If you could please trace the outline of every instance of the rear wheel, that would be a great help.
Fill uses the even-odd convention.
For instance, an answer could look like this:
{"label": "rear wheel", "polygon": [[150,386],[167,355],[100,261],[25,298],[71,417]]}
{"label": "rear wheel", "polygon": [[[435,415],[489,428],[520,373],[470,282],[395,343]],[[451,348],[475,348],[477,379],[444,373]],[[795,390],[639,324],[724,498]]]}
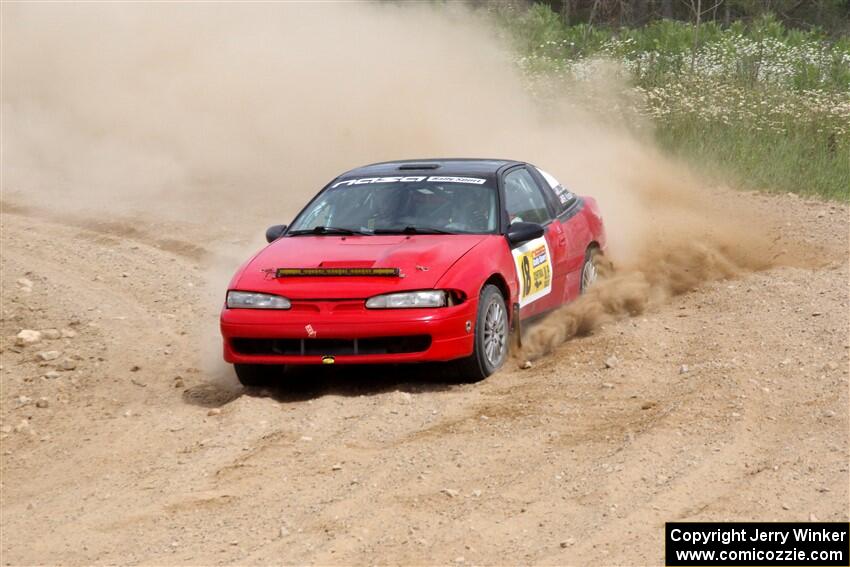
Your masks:
{"label": "rear wheel", "polygon": [[234,370],[240,382],[243,386],[256,387],[273,385],[278,383],[284,372],[285,367],[281,365],[243,364],[234,364]]}
{"label": "rear wheel", "polygon": [[474,347],[472,355],[458,363],[459,378],[463,381],[474,382],[479,381],[489,376],[502,366],[507,358],[509,330],[508,325],[508,317],[504,298],[496,286],[487,284],[482,291],[479,300],[474,340]]}
{"label": "rear wheel", "polygon": [[586,292],[591,285],[598,279],[599,273],[599,261],[601,257],[601,253],[597,247],[589,247],[586,252],[584,261],[581,272],[580,291],[582,294]]}

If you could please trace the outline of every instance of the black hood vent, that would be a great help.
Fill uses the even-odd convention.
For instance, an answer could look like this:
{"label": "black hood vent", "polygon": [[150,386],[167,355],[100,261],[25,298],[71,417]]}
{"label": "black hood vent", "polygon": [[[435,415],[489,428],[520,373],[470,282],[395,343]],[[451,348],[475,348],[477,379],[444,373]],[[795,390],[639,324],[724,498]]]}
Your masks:
{"label": "black hood vent", "polygon": [[440,168],[440,164],[434,163],[408,163],[399,166],[398,169],[401,170],[434,170]]}

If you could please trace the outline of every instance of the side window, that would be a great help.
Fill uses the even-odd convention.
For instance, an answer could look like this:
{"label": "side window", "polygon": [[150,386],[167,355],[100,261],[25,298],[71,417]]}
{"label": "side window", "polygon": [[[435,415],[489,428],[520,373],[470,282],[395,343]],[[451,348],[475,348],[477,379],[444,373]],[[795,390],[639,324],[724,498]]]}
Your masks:
{"label": "side window", "polygon": [[552,176],[539,168],[536,168],[545,181],[550,192],[551,202],[554,204],[558,214],[559,215],[571,207],[576,200],[576,195],[565,188]]}
{"label": "side window", "polygon": [[551,218],[546,202],[539,188],[530,173],[524,167],[510,171],[505,177],[504,183],[506,202],[506,208],[511,222],[533,222],[541,224],[548,222]]}

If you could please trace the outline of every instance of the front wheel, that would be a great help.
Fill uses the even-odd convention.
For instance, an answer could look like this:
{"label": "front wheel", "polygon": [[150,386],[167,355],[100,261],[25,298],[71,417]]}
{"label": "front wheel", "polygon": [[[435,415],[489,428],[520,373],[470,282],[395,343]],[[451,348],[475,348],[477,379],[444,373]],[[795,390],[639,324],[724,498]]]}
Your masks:
{"label": "front wheel", "polygon": [[234,364],[234,370],[241,384],[248,387],[257,387],[273,385],[278,383],[284,371],[285,366],[281,365],[245,364]]}
{"label": "front wheel", "polygon": [[461,361],[458,365],[461,380],[471,382],[477,382],[491,375],[503,365],[507,357],[509,332],[508,325],[508,317],[504,298],[496,286],[487,284],[482,291],[480,296],[476,321],[473,352],[471,356]]}

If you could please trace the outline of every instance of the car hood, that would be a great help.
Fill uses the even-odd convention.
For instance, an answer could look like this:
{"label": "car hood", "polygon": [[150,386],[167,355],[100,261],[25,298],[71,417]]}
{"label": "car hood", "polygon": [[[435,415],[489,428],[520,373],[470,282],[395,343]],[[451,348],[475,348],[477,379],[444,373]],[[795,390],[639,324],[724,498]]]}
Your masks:
{"label": "car hood", "polygon": [[[486,238],[486,235],[378,235],[374,236],[304,236],[280,238],[258,253],[245,267],[235,284],[237,289],[278,294],[293,299],[360,299],[383,293],[433,288],[449,268],[466,253]],[[296,276],[274,277],[278,268],[399,268],[399,276]]]}

